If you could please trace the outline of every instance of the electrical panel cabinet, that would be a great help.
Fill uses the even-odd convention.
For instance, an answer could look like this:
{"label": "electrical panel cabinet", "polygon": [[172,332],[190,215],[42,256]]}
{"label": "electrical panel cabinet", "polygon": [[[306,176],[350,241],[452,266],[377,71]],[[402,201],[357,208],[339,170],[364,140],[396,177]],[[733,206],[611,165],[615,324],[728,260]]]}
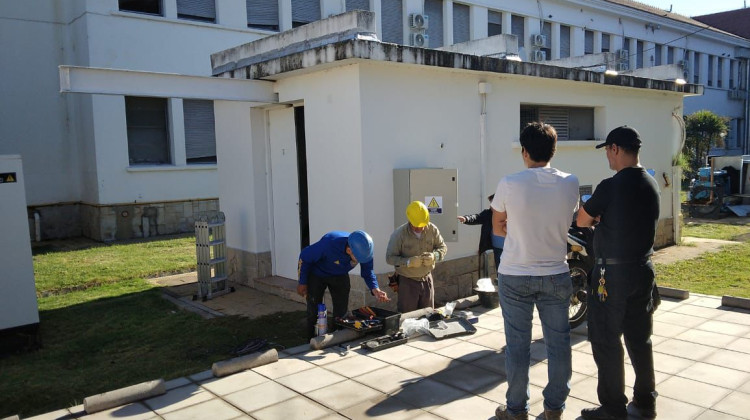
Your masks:
{"label": "electrical panel cabinet", "polygon": [[457,199],[457,169],[429,169],[394,169],[393,177],[394,185],[394,228],[407,222],[405,211],[408,204],[413,201],[420,201],[424,203],[430,212],[430,221],[437,226],[446,242],[458,242]]}
{"label": "electrical panel cabinet", "polygon": [[0,233],[0,268],[0,286],[3,290],[0,294],[0,331],[22,328],[38,328],[39,319],[35,285],[25,191],[21,157],[17,155],[0,155]]}

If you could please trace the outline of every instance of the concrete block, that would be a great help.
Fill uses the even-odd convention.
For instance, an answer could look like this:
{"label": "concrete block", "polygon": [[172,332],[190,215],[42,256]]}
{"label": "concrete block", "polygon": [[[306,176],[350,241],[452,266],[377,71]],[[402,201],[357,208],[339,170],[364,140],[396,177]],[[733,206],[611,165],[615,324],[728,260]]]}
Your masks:
{"label": "concrete block", "polygon": [[746,298],[737,297],[724,295],[722,298],[722,306],[725,306],[746,309],[750,309],[750,299]]}
{"label": "concrete block", "polygon": [[658,286],[659,294],[663,297],[673,298],[683,300],[689,298],[689,292],[685,290],[678,289],[661,286]]}
{"label": "concrete block", "polygon": [[85,412],[89,414],[120,406],[166,393],[165,383],[163,379],[146,382],[85,398],[83,403]]}

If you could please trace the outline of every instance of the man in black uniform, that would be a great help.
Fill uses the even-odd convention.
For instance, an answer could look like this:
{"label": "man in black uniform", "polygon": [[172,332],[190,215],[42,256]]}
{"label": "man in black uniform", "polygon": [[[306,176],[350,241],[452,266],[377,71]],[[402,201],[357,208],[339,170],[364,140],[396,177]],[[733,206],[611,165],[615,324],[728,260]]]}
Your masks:
{"label": "man in black uniform", "polygon": [[611,131],[604,142],[595,147],[605,147],[610,167],[616,174],[600,183],[592,196],[579,211],[576,222],[580,226],[591,226],[597,224],[594,240],[596,263],[591,280],[588,298],[588,333],[598,371],[597,395],[601,406],[582,410],[581,414],[584,419],[627,419],[627,414],[624,375],[624,354],[620,339],[622,335],[635,372],[633,405],[644,418],[654,418],[656,396],[651,338],[656,296],[653,267],[650,257],[653,252],[654,237],[659,216],[659,192],[655,179],[640,166],[638,154],[641,144],[639,133],[631,127],[621,126]]}

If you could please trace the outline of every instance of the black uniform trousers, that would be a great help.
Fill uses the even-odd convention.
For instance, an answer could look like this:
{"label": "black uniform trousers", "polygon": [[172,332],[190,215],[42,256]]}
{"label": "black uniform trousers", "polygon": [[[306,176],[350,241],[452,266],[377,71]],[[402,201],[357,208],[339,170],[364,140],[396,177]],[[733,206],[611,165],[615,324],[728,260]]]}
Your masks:
{"label": "black uniform trousers", "polygon": [[597,392],[600,403],[609,414],[616,416],[627,416],[626,406],[629,401],[625,394],[624,371],[624,354],[621,342],[622,335],[635,372],[634,398],[642,408],[654,408],[656,395],[651,337],[653,326],[653,309],[652,290],[655,286],[653,264],[649,261],[637,263],[606,265],[604,275],[606,288],[608,295],[605,301],[601,302],[597,295],[601,265],[597,264],[591,276],[588,300],[588,333],[598,371],[598,381]]}
{"label": "black uniform trousers", "polygon": [[[315,333],[315,325],[317,322],[318,304],[322,303],[326,288],[330,291],[333,306],[332,313],[334,317],[344,317],[348,310],[348,302],[351,285],[349,276],[348,274],[336,276],[324,277],[319,277],[309,273],[307,284],[308,288],[306,301],[307,305],[307,321],[306,330],[308,338],[314,337]],[[333,325],[328,325],[329,331],[334,330]]]}

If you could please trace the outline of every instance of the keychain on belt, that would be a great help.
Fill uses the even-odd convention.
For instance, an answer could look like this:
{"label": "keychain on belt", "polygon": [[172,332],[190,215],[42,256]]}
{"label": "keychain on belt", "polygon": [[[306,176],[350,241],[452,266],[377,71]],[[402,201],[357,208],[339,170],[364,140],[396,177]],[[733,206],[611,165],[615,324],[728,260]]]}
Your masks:
{"label": "keychain on belt", "polygon": [[605,268],[601,266],[600,270],[600,274],[599,285],[597,290],[597,294],[600,302],[605,302],[607,298],[608,294],[605,285],[606,281],[604,277],[605,272]]}

